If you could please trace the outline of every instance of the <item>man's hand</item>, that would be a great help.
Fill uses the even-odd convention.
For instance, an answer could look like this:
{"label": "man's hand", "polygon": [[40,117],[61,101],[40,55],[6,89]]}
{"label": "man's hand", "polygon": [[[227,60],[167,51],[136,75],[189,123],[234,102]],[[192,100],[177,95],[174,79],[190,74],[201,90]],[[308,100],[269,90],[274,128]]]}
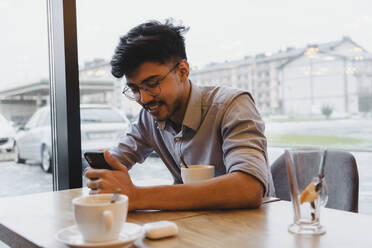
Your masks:
{"label": "man's hand", "polygon": [[129,211],[140,209],[179,210],[212,209],[251,208],[257,208],[261,205],[264,186],[256,179],[252,176],[242,172],[236,172],[192,184],[164,185],[156,186],[138,187],[133,184],[131,180],[126,167],[113,157],[106,150],[104,154],[106,160],[113,170],[87,168],[84,175],[91,180],[87,185],[91,190],[91,193],[113,193],[120,187],[121,193],[129,196]]}
{"label": "man's hand", "polygon": [[129,176],[127,167],[122,164],[116,159],[107,151],[105,151],[104,154],[105,159],[109,165],[113,168],[113,170],[99,169],[87,168],[85,171],[85,176],[90,179],[87,185],[91,190],[90,194],[105,193],[113,193],[119,188],[121,189],[121,193],[127,195],[129,199],[129,210],[135,210],[135,196],[136,186],[132,182],[130,176]]}

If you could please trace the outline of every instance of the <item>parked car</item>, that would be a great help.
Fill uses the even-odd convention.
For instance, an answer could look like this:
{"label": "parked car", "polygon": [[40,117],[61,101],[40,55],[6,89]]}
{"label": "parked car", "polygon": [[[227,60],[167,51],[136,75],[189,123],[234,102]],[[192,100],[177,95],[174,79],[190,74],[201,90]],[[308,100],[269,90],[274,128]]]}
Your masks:
{"label": "parked car", "polygon": [[[81,134],[82,154],[86,151],[96,151],[99,149],[107,149],[113,146],[117,143],[119,136],[123,134],[129,128],[130,123],[126,116],[113,107],[102,105],[81,105],[80,109],[81,123]],[[36,111],[26,124],[15,137],[15,162],[20,163],[31,162],[40,164],[42,169],[46,172],[52,172],[51,145],[51,140],[50,107],[43,107]]]}
{"label": "parked car", "polygon": [[11,124],[11,122],[7,120],[4,116],[0,114],[0,153],[5,152],[10,152],[13,150],[14,144],[15,131]]}

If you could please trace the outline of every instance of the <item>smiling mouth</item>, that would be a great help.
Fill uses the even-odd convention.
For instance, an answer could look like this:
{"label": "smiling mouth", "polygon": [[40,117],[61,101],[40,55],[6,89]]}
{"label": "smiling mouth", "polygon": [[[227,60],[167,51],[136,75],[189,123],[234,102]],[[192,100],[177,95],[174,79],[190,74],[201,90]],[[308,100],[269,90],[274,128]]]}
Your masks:
{"label": "smiling mouth", "polygon": [[152,113],[156,113],[159,108],[159,107],[163,104],[159,102],[157,103],[152,103],[144,105],[144,107],[148,112]]}

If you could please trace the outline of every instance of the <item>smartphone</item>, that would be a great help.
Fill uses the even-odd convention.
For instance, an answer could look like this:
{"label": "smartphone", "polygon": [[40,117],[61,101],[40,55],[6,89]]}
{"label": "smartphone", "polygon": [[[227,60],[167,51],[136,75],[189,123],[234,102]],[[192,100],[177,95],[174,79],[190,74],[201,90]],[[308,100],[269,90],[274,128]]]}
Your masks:
{"label": "smartphone", "polygon": [[106,161],[104,157],[104,153],[102,152],[85,152],[84,155],[85,158],[91,167],[97,169],[106,169],[113,170],[113,169]]}

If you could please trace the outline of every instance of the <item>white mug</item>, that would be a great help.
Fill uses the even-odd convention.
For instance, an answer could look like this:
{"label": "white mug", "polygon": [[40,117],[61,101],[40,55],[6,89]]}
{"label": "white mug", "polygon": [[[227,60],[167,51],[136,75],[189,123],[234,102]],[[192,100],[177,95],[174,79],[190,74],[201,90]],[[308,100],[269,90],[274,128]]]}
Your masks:
{"label": "white mug", "polygon": [[212,165],[189,165],[188,168],[184,167],[181,167],[181,175],[182,179],[185,184],[190,183],[198,182],[204,180],[209,179],[214,177],[214,166]]}
{"label": "white mug", "polygon": [[126,220],[128,208],[128,197],[124,195],[119,195],[118,199],[113,203],[110,202],[113,194],[99,194],[95,195],[84,196],[73,199],[74,217],[78,228],[86,242],[104,242],[117,240],[123,225]]}

